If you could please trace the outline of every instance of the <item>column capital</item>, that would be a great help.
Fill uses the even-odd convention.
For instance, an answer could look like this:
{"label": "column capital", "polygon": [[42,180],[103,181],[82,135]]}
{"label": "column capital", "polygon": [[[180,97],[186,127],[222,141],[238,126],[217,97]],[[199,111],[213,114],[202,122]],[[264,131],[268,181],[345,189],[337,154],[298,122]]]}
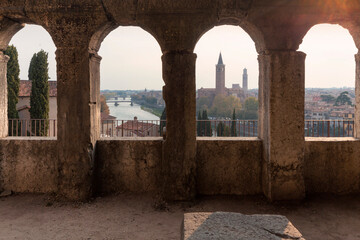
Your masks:
{"label": "column capital", "polygon": [[277,54],[279,55],[284,54],[282,55],[287,54],[292,54],[301,56],[306,57],[307,55],[307,54],[301,51],[294,50],[292,49],[284,50],[268,49],[270,50],[266,50],[260,53],[259,56],[266,55],[273,55]]}

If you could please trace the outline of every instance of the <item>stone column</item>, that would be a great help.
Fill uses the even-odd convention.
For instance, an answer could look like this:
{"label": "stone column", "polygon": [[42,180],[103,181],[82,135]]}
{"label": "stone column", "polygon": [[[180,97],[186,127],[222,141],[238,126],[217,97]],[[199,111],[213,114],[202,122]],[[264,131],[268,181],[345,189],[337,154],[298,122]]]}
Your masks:
{"label": "stone column", "polygon": [[355,55],[356,67],[355,88],[355,102],[356,100],[355,107],[355,121],[354,137],[356,138],[360,138],[360,53],[358,53]]}
{"label": "stone column", "polygon": [[98,67],[100,58],[96,54],[88,52],[88,46],[67,47],[58,47],[56,52],[57,64],[58,86],[58,130],[59,168],[59,193],[70,200],[85,200],[89,198],[92,192],[93,159],[93,151],[95,142],[99,135],[98,129],[99,125],[99,117],[97,111],[99,104],[98,100],[99,96],[99,74]]}
{"label": "stone column", "polygon": [[268,51],[262,55],[259,55],[260,80],[259,93],[259,136],[263,141],[264,150],[263,177],[263,191],[269,200],[281,200],[302,199],[305,195],[305,191],[303,173],[304,149],[304,106],[305,86],[304,82],[305,60],[306,55],[302,52],[290,51]]}
{"label": "stone column", "polygon": [[167,118],[166,131],[166,139],[163,145],[163,156],[162,173],[163,195],[166,200],[188,200],[194,198],[196,191],[195,187],[196,164],[195,160],[196,150],[196,104],[195,81],[195,70],[196,54],[185,52],[167,52],[162,56],[163,68],[163,78],[165,82],[163,89],[163,96],[166,103]]}
{"label": "stone column", "polygon": [[6,75],[7,71],[7,63],[9,59],[9,57],[5,55],[1,50],[0,52],[0,138],[5,138],[8,134],[8,117],[7,110],[8,106],[7,87],[7,79]]}

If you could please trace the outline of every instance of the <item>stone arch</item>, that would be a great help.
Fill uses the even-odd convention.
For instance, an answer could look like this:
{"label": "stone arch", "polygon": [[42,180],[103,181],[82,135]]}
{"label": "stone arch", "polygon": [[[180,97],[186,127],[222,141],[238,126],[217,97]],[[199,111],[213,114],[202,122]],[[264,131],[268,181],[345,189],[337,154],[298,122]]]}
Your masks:
{"label": "stone arch", "polygon": [[104,39],[113,31],[119,27],[122,26],[130,26],[139,27],[143,30],[151,35],[156,41],[159,45],[162,50],[161,41],[156,37],[158,36],[151,31],[151,30],[152,29],[142,25],[128,25],[118,24],[114,22],[105,22],[101,27],[97,29],[91,37],[90,39],[89,46],[89,51],[92,52],[98,52]]}
{"label": "stone arch", "polygon": [[358,24],[352,22],[334,21],[328,20],[330,21],[322,20],[324,21],[319,21],[308,24],[305,28],[301,29],[303,30],[301,34],[301,40],[299,46],[300,46],[303,40],[307,34],[313,27],[317,25],[324,24],[338,25],[347,30],[348,30],[351,36],[352,37],[357,48],[360,49],[360,27],[356,25]]}
{"label": "stone arch", "polygon": [[2,18],[4,19],[0,20],[0,51],[2,51],[6,49],[13,36],[25,26],[25,25],[26,24],[13,21],[7,18]]}
{"label": "stone arch", "polygon": [[[7,124],[9,120],[7,114],[7,100],[8,90],[7,85],[6,72],[8,57],[3,54],[13,37],[25,27],[25,24],[32,24],[40,27],[53,39],[49,31],[44,26],[33,21],[27,18],[23,18],[15,20],[5,17],[0,18],[0,67],[2,70],[0,76],[0,91],[2,92],[1,96],[0,107],[0,111],[5,113],[1,119],[0,130],[0,137],[4,137],[7,136],[8,130]],[[56,119],[57,111],[51,111],[49,118],[51,122],[49,129],[49,136],[56,136],[57,132]],[[49,99],[49,104],[52,105],[53,109],[57,109],[56,98]],[[26,136],[26,130],[22,127],[19,131],[17,136]],[[28,118],[23,118],[22,119],[20,115],[20,120],[25,120],[21,122],[21,126],[29,124]],[[28,101],[20,99],[26,99],[27,97],[23,98],[19,98],[18,104],[22,105],[23,101]],[[51,84],[52,87],[56,86],[56,83]],[[26,103],[27,106],[30,103]],[[54,46],[55,44],[53,40]],[[27,115],[25,112],[25,116]]]}
{"label": "stone arch", "polygon": [[202,30],[197,37],[195,41],[194,49],[196,45],[202,36],[206,33],[213,28],[217,26],[228,25],[237,26],[243,29],[250,37],[254,42],[255,44],[256,50],[259,54],[265,51],[266,47],[265,40],[263,35],[261,31],[253,24],[247,21],[241,20],[237,18],[223,18],[225,19],[221,19],[217,22],[207,26],[204,28]]}
{"label": "stone arch", "polygon": [[[360,113],[359,109],[360,89],[359,85],[360,81],[359,68],[360,64],[359,63],[360,31],[359,27],[354,22],[350,21],[325,20],[324,20],[320,20],[322,21],[317,21],[308,26],[307,30],[303,36],[302,40],[307,36],[310,30],[317,26],[326,24],[327,25],[335,26],[339,27],[339,25],[342,29],[347,30],[346,36],[350,36],[353,41],[352,45],[355,45],[357,52],[353,52],[347,55],[350,62],[352,54],[355,54],[355,58],[352,60],[354,64],[353,66],[351,62],[351,67],[345,72],[350,73],[354,75],[347,79],[351,80],[350,87],[355,87],[355,103],[354,107],[355,119],[354,124],[355,126],[352,132],[346,134],[351,137],[359,138]],[[335,133],[335,129],[334,132],[331,131],[327,133],[321,133],[328,136],[332,134],[336,137],[342,137],[347,136],[343,134],[345,130],[340,131],[343,135]],[[311,131],[311,123],[309,120],[308,124],[310,130],[304,136],[308,136]],[[354,125],[350,124],[350,128]],[[333,88],[333,85],[328,86]],[[305,74],[307,76],[311,74]],[[345,66],[350,66],[349,64]],[[336,70],[340,70],[340,68]],[[305,80],[306,83],[306,77]]]}

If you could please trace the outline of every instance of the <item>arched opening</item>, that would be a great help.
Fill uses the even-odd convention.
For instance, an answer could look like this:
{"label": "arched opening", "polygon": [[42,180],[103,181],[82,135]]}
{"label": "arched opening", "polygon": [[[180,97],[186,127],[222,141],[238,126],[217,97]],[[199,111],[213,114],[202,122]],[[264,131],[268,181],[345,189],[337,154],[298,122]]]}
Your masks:
{"label": "arched opening", "polygon": [[206,136],[218,137],[222,136],[231,137],[256,137],[258,130],[258,78],[259,74],[256,48],[254,42],[246,32],[238,26],[231,26],[228,25],[216,27],[204,34],[197,44],[194,51],[197,55],[196,82],[197,137]]}
{"label": "arched opening", "polygon": [[355,98],[355,66],[354,55],[358,51],[351,35],[348,30],[338,25],[324,24],[320,24],[311,28],[305,37],[299,49],[307,54],[306,62],[305,79],[305,137],[354,137]]}
{"label": "arched opening", "polygon": [[49,33],[43,28],[37,25],[30,25],[26,24],[24,28],[14,35],[11,39],[5,52],[10,58],[7,64],[8,105],[8,136],[17,137],[57,137],[57,81],[55,52],[56,48]]}
{"label": "arched opening", "polygon": [[165,103],[162,96],[162,87],[164,84],[162,78],[161,50],[156,40],[150,34],[139,27],[119,27],[107,36],[101,44],[99,54],[102,58],[100,69],[100,97],[101,107],[100,112],[101,118],[100,137],[154,137],[162,135],[162,130],[165,125],[164,110],[165,112]]}

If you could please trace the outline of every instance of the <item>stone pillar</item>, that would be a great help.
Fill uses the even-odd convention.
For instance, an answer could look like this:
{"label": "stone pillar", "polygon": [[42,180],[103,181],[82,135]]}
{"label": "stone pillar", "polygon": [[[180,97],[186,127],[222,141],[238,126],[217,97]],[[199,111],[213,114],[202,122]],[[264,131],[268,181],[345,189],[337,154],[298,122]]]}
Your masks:
{"label": "stone pillar", "polygon": [[59,193],[70,200],[86,200],[91,196],[92,190],[93,151],[95,142],[99,136],[98,127],[99,117],[97,111],[99,104],[98,100],[99,96],[99,73],[98,69],[99,61],[99,57],[93,53],[89,53],[87,46],[78,46],[74,47],[58,47],[56,54],[57,61],[58,89],[58,130],[59,168]]}
{"label": "stone pillar", "polygon": [[9,57],[5,55],[1,50],[0,53],[0,138],[2,138],[7,137],[8,133],[8,117],[7,110],[8,106],[7,87],[7,79],[6,75],[7,71],[7,63],[9,59]]}
{"label": "stone pillar", "polygon": [[355,107],[355,121],[354,137],[356,138],[360,138],[360,53],[358,53],[355,55],[356,67],[355,88],[355,102],[356,100]]}
{"label": "stone pillar", "polygon": [[305,191],[303,173],[304,149],[304,106],[305,86],[304,82],[305,62],[305,54],[301,52],[291,51],[268,51],[262,55],[259,55],[260,80],[259,93],[259,136],[263,141],[264,150],[263,177],[263,191],[269,200],[281,200],[302,199],[305,195]]}
{"label": "stone pillar", "polygon": [[163,156],[162,173],[163,195],[166,200],[188,200],[193,198],[196,193],[195,179],[196,171],[196,164],[195,160],[196,152],[196,104],[195,81],[195,70],[196,54],[185,52],[167,52],[162,56],[163,68],[163,78],[165,82],[163,89],[163,96],[166,103],[167,118],[166,131],[166,139],[163,145]]}

